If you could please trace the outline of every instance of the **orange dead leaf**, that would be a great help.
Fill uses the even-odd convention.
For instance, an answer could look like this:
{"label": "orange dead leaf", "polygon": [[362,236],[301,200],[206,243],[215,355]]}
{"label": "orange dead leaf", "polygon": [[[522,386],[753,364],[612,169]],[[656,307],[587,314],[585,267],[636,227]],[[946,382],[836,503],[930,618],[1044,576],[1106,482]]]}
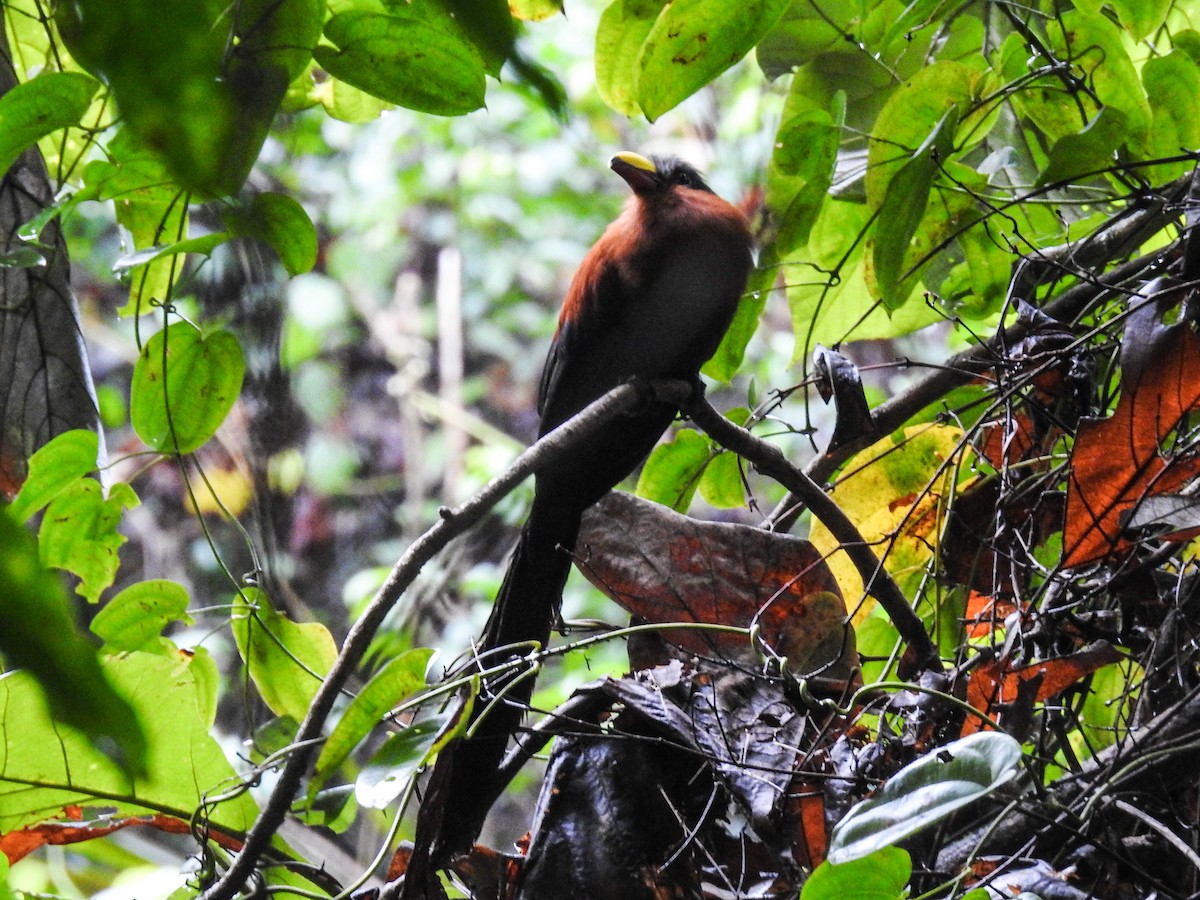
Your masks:
{"label": "orange dead leaf", "polygon": [[[1003,659],[995,659],[985,663],[973,671],[967,686],[966,699],[971,706],[990,716],[994,716],[1004,704],[1012,703],[1018,698],[1023,686],[1038,678],[1034,700],[1041,701],[1052,698],[1104,666],[1119,662],[1123,657],[1113,646],[1105,642],[1098,643],[1072,654],[1011,669]],[[962,728],[962,737],[983,730],[987,727],[977,716],[968,716]]]}
{"label": "orange dead leaf", "polygon": [[978,638],[986,636],[1003,623],[1006,618],[1017,609],[1015,602],[990,596],[971,589],[968,597],[965,614],[966,630],[968,638]]}
{"label": "orange dead leaf", "polygon": [[1006,420],[985,423],[981,426],[979,446],[983,455],[994,468],[999,470],[1008,465],[1015,465],[1028,458],[1035,447],[1036,441],[1032,418],[1028,412],[1017,412]]}
{"label": "orange dead leaf", "polygon": [[[40,847],[48,845],[68,845],[103,837],[128,827],[150,827],[166,833],[189,834],[192,826],[187,821],[164,815],[149,815],[117,819],[81,822],[74,821],[49,823],[20,829],[0,835],[0,849],[13,864]],[[210,829],[207,836],[224,849],[237,852],[242,846],[242,839]],[[79,807],[66,807],[64,811],[68,819],[78,819],[82,813]]]}
{"label": "orange dead leaf", "polygon": [[[627,494],[613,492],[587,512],[576,553],[578,565],[591,582],[631,613],[651,623],[695,622],[747,627],[758,623],[763,640],[799,672],[811,672],[833,663],[822,675],[846,679],[857,662],[855,643],[838,585],[820,554],[808,541],[747,526],[698,521]],[[726,657],[747,647],[744,635],[688,629],[667,629],[663,637],[688,652]]]}
{"label": "orange dead leaf", "polygon": [[796,800],[799,815],[800,827],[797,837],[798,849],[802,849],[807,858],[806,866],[813,869],[825,860],[828,849],[828,839],[825,820],[825,801],[822,792],[801,794]]}
{"label": "orange dead leaf", "polygon": [[1063,566],[1070,567],[1087,564],[1134,546],[1122,533],[1124,520],[1144,498],[1173,491],[1200,474],[1200,458],[1162,455],[1160,444],[1200,402],[1200,342],[1186,322],[1164,327],[1159,321],[1160,304],[1147,302],[1128,317],[1122,353],[1122,394],[1111,418],[1081,421],[1072,456],[1072,469],[1067,492]]}

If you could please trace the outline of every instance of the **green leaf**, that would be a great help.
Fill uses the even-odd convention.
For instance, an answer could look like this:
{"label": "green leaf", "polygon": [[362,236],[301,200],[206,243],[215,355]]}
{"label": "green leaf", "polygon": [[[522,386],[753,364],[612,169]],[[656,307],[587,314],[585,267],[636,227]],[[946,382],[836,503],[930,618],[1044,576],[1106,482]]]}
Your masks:
{"label": "green leaf", "polygon": [[[1200,71],[1195,60],[1182,50],[1175,50],[1165,56],[1152,57],[1143,65],[1141,75],[1147,95],[1152,117],[1150,137],[1150,153],[1153,158],[1177,155],[1182,150],[1200,148]],[[1158,167],[1152,179],[1165,181],[1181,175],[1192,164],[1186,161],[1167,166]]]}
{"label": "green leaf", "polygon": [[312,800],[294,812],[303,824],[314,826],[322,826],[331,830],[336,834],[343,834],[355,823],[359,809],[352,784],[342,784],[320,791]]}
{"label": "green leaf", "polygon": [[840,92],[836,95],[830,112],[816,108],[803,109],[789,116],[789,107],[804,105],[802,101],[794,101],[791,94],[785,110],[785,119],[777,132],[775,148],[767,173],[766,202],[778,222],[774,251],[784,257],[806,242],[832,182],[845,114],[845,94]]}
{"label": "green leaf", "polygon": [[907,298],[908,292],[896,290],[905,274],[904,265],[912,241],[924,217],[935,175],[949,156],[958,119],[957,107],[951,107],[919,148],[892,176],[887,185],[868,243],[871,250],[871,270],[876,294],[890,308],[898,308]]}
{"label": "green leaf", "polygon": [[83,429],[75,429],[58,435],[29,458],[27,477],[8,513],[20,522],[26,521],[81,478],[98,468],[99,439],[96,433]]}
{"label": "green leaf", "polygon": [[[27,690],[39,708],[48,704],[54,720],[79,728],[88,743],[95,742],[104,754],[133,771],[141,771],[145,764],[145,738],[129,704],[116,694],[103,675],[93,646],[76,627],[69,603],[59,579],[42,565],[34,538],[0,504],[0,622],[0,650],[11,667],[25,671]],[[0,773],[11,779],[14,775],[8,764],[9,756],[27,749],[20,741],[30,735],[22,729],[9,730],[3,722],[24,717],[27,708],[20,704],[7,706],[0,704]],[[10,674],[0,679],[0,694],[22,675]],[[2,813],[6,785],[0,780],[0,817]],[[46,752],[44,743],[37,752]]]}
{"label": "green leaf", "polygon": [[220,0],[169,0],[151,4],[138,0],[75,0],[56,5],[56,23],[75,60],[110,85],[127,128],[137,133],[143,145],[156,151],[181,186],[206,196],[233,195],[240,189],[263,144],[270,124],[292,78],[304,69],[320,30],[325,9],[320,0],[244,0],[231,8]]}
{"label": "green leaf", "polygon": [[313,777],[309,786],[309,799],[314,798],[320,787],[370,732],[383,721],[385,715],[402,701],[426,686],[425,672],[434,651],[424,648],[417,648],[406,652],[393,659],[373,677],[351,703],[324,744],[315,766]]}
{"label": "green leaf", "polygon": [[705,468],[699,483],[699,490],[703,499],[713,507],[728,509],[744,507],[746,502],[745,486],[738,456],[730,451],[718,454]]}
{"label": "green leaf", "polygon": [[26,244],[15,247],[0,254],[0,269],[19,268],[38,268],[46,265],[46,257],[37,245]]}
{"label": "green leaf", "polygon": [[99,601],[100,594],[113,584],[118,566],[118,549],[127,539],[117,531],[124,509],[137,506],[139,501],[134,491],[127,483],[112,484],[107,499],[99,482],[89,479],[80,479],[55,497],[48,507],[39,529],[39,546],[42,563],[48,567],[66,570],[80,578],[77,593],[94,603]]}
{"label": "green leaf", "polygon": [[670,442],[658,445],[649,456],[639,476],[636,492],[638,496],[660,503],[680,512],[686,511],[697,489],[705,467],[712,457],[711,442],[697,431],[686,429],[678,432]]}
{"label": "green leaf", "polygon": [[156,245],[120,257],[112,264],[114,273],[121,274],[140,267],[146,266],[164,258],[182,254],[195,253],[207,256],[217,247],[229,241],[233,235],[227,232],[216,232],[193,238],[186,239],[163,245]]}
{"label": "green leaf", "polygon": [[1094,177],[1094,173],[1115,167],[1117,163],[1117,150],[1123,144],[1128,133],[1126,118],[1119,110],[1106,106],[1080,131],[1063,137],[1055,143],[1046,165],[1037,178],[1037,186],[1069,181],[1076,178]]}
{"label": "green leaf", "polygon": [[[1103,107],[1111,107],[1125,116],[1127,124],[1126,141],[1132,147],[1141,147],[1148,136],[1151,115],[1136,67],[1128,52],[1122,31],[1103,14],[1090,14],[1078,10],[1068,12],[1054,22],[1061,27],[1048,28],[1053,50],[1072,60],[1074,71],[1086,81]],[[1094,105],[1089,115],[1095,112]]]}
{"label": "green leaf", "polygon": [[1120,22],[1136,41],[1141,41],[1162,25],[1172,6],[1172,0],[1077,0],[1075,6],[1092,14],[1100,14],[1106,6],[1111,7]]}
{"label": "green leaf", "polygon": [[10,866],[7,855],[0,854],[0,900],[15,900],[15,895],[9,887],[9,878]]}
{"label": "green leaf", "polygon": [[[203,712],[215,706],[215,696],[203,695],[213,687],[196,680],[190,660],[135,652],[104,658],[101,667],[103,678],[132,710],[133,727],[140,726],[146,738],[145,773],[131,778],[95,747],[92,738],[63,727],[55,713],[44,703],[34,680],[23,672],[0,678],[0,833],[66,817],[64,806],[81,806],[84,819],[162,813],[189,821],[202,806],[206,821],[233,834],[245,833],[259,812],[249,791],[224,791],[241,781],[210,734]],[[215,795],[225,795],[221,802],[212,802]]]}
{"label": "green leaf", "polygon": [[274,249],[287,272],[293,276],[310,271],[317,261],[318,239],[315,227],[302,206],[294,198],[278,193],[266,192],[255,195],[245,209],[236,208],[227,213],[227,221],[234,233],[249,236],[265,242]]}
{"label": "green leaf", "polygon": [[[175,184],[158,156],[142,145],[132,130],[123,127],[107,146],[108,159],[92,161],[84,169],[82,199],[113,200],[118,223],[129,231],[135,250],[156,248],[182,239],[187,233],[187,202],[185,194]],[[129,302],[119,311],[119,315],[140,315],[156,308],[152,301],[165,301],[170,298],[173,285],[183,270],[179,260],[158,258],[131,274]]]}
{"label": "green leaf", "polygon": [[337,647],[329,630],[319,623],[295,623],[271,607],[262,590],[248,587],[234,598],[231,623],[238,650],[264,702],[277,715],[303,720],[313,697],[337,656]]}
{"label": "green leaf", "polygon": [[829,51],[841,49],[845,42],[844,34],[851,32],[850,23],[842,21],[844,14],[837,19],[832,17],[829,10],[805,3],[793,3],[773,28],[765,35],[756,48],[756,57],[758,64],[768,78],[773,80],[813,61]]}
{"label": "green leaf", "polygon": [[538,21],[547,19],[559,14],[563,11],[563,0],[509,0],[509,7],[514,17],[525,20]]}
{"label": "green leaf", "polygon": [[777,23],[790,6],[791,0],[743,0],[737,4],[724,0],[673,0],[659,15],[644,42],[638,59],[637,98],[642,110],[651,122],[706,85],[739,60]]}
{"label": "green leaf", "polygon": [[238,340],[228,331],[218,331],[204,338],[194,325],[180,321],[155,334],[144,347],[135,366],[131,390],[130,411],[131,422],[139,437],[153,449],[167,453],[191,453],[212,437],[237,399],[244,374],[244,362]]}
{"label": "green leaf", "polygon": [[1020,744],[1009,735],[999,732],[979,732],[931,751],[895,774],[871,797],[855,805],[836,825],[831,835],[828,862],[839,864],[860,858],[891,845],[943,819],[954,811],[996,790],[1015,775],[1022,754]]}
{"label": "green leaf", "polygon": [[878,210],[881,206],[891,179],[929,141],[952,108],[961,111],[971,108],[973,73],[965,64],[952,61],[940,61],[923,69],[895,90],[879,114],[872,128],[865,184],[868,204],[872,210]]}
{"label": "green leaf", "polygon": [[[457,711],[452,707],[443,713],[418,719],[388,738],[357,777],[355,783],[355,796],[361,806],[374,809],[384,809],[402,793],[418,771],[449,738],[447,728],[454,723]],[[464,724],[460,717],[458,725]]]}
{"label": "green leaf", "polygon": [[597,30],[595,48],[595,68],[597,89],[605,103],[614,110],[627,116],[635,116],[640,110],[637,87],[640,70],[636,64],[642,48],[665,4],[665,0],[614,0],[602,13]]}
{"label": "green leaf", "polygon": [[473,43],[484,61],[487,74],[498,78],[505,62],[512,52],[516,33],[515,24],[507,0],[436,0],[450,17],[450,21]]}
{"label": "green leaf", "polygon": [[90,630],[104,641],[107,647],[115,651],[147,650],[154,653],[162,646],[161,635],[166,626],[175,621],[191,624],[193,620],[186,613],[189,602],[188,592],[181,585],[168,580],[149,580],[129,586],[108,601],[91,622]]}
{"label": "green leaf", "polygon": [[759,319],[765,306],[768,293],[774,285],[778,272],[774,264],[776,260],[773,248],[766,248],[760,255],[757,269],[751,273],[746,293],[741,297],[733,319],[714,355],[702,368],[703,374],[721,382],[728,383],[741,367],[747,345],[757,330]]}
{"label": "green leaf", "polygon": [[388,103],[339,79],[330,77],[323,82],[312,87],[312,96],[333,118],[353,124],[358,124],[374,120],[385,110],[393,108],[393,104]]}
{"label": "green leaf", "polygon": [[485,74],[482,60],[474,46],[460,34],[418,15],[394,9],[391,14],[352,11],[335,15],[325,24],[325,37],[336,46],[319,46],[314,53],[317,62],[331,75],[386,101],[419,111],[446,116],[462,115],[484,106]]}
{"label": "green leaf", "polygon": [[849,340],[897,337],[944,318],[945,314],[924,303],[911,303],[889,313],[872,295],[866,284],[864,260],[864,242],[859,236],[867,228],[870,212],[864,204],[831,198],[821,209],[806,246],[782,264],[793,328],[796,339],[793,355],[794,364],[807,359],[816,343],[835,346]]}
{"label": "green leaf", "polygon": [[24,150],[46,135],[63,128],[78,124],[90,106],[92,98],[100,87],[96,80],[82,73],[44,72],[32,80],[17,85],[0,98],[0,172],[6,172],[13,164]]}
{"label": "green leaf", "polygon": [[239,0],[233,32],[237,37],[237,52],[233,61],[245,67],[245,72],[231,71],[229,77],[236,82],[259,71],[258,77],[264,77],[262,70],[277,67],[282,70],[285,85],[304,73],[312,61],[312,52],[322,32],[326,9],[325,0]]}
{"label": "green leaf", "polygon": [[805,882],[799,900],[902,900],[906,895],[907,885],[912,873],[911,858],[905,850],[888,846],[861,858],[835,865],[827,861],[816,868]]}

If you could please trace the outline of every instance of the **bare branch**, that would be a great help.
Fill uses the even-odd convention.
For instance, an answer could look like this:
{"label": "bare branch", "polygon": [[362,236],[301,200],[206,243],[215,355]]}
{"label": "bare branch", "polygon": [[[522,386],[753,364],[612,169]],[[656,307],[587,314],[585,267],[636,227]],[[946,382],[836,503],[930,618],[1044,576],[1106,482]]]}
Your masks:
{"label": "bare branch", "polygon": [[350,630],[335,663],[319,689],[294,740],[298,748],[289,758],[265,807],[248,834],[244,847],[222,878],[201,895],[202,900],[231,900],[246,882],[284,820],[317,747],[325,723],[340,692],[358,665],[388,613],[425,565],[452,540],[479,522],[498,502],[529,476],[571,453],[616,417],[634,410],[650,396],[659,401],[680,404],[692,395],[693,384],[681,380],[626,385],[612,390],[529,448],[505,471],[458,508],[442,510],[440,520],[415,541],[396,564],[362,616]]}

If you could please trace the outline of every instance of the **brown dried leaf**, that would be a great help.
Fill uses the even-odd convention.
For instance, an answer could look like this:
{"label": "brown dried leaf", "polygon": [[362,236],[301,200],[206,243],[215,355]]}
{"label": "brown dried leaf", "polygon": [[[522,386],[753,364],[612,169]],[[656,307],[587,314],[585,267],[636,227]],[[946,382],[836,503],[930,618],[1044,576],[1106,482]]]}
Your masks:
{"label": "brown dried leaf", "polygon": [[[1159,321],[1164,303],[1146,302],[1128,317],[1122,351],[1122,393],[1111,418],[1081,420],[1072,456],[1072,470],[1067,492],[1063,566],[1070,567],[1087,564],[1132,548],[1133,542],[1122,534],[1123,523],[1144,498],[1176,490],[1200,473],[1200,459],[1187,456],[1163,456],[1159,445],[1200,402],[1200,343],[1187,321],[1164,327]],[[1179,299],[1178,293],[1159,292],[1164,300]]]}
{"label": "brown dried leaf", "polygon": [[[1069,655],[1010,669],[1006,661],[999,658],[983,664],[972,672],[967,688],[966,701],[973,707],[993,717],[1002,705],[1015,702],[1021,694],[1023,686],[1038,679],[1033,700],[1042,701],[1054,697],[1102,667],[1123,660],[1122,654],[1111,645],[1102,641]],[[986,725],[977,716],[968,716],[961,731],[963,736],[985,729]]]}
{"label": "brown dried leaf", "polygon": [[[586,514],[577,550],[577,564],[592,583],[635,616],[652,623],[695,622],[761,628],[761,639],[799,673],[818,671],[829,678],[848,678],[857,661],[854,637],[838,585],[819,553],[808,541],[747,526],[698,521],[627,494],[612,492]],[[675,628],[664,630],[664,638],[690,653],[727,658],[748,648],[745,636],[734,633]]]}

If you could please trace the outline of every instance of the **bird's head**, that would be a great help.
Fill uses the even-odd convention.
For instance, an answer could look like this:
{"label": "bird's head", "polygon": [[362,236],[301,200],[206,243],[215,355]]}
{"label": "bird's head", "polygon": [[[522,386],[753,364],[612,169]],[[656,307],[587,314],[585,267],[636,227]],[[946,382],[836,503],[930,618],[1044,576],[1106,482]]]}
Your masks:
{"label": "bird's head", "polygon": [[615,155],[610,162],[611,168],[626,181],[637,195],[647,199],[665,194],[674,188],[679,187],[713,193],[698,170],[674,156],[653,156],[648,158],[633,152],[624,151]]}

